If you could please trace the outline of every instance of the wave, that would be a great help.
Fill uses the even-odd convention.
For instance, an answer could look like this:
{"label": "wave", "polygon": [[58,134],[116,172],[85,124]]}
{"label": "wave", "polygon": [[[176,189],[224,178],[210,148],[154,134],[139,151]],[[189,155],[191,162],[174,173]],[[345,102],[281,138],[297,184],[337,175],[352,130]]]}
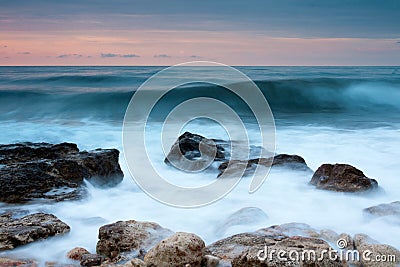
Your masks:
{"label": "wave", "polygon": [[[320,79],[303,79],[264,81],[256,81],[269,103],[274,113],[321,113],[325,112],[336,113],[359,112],[400,112],[400,84],[399,80],[369,81],[342,79],[318,78]],[[10,91],[0,90],[0,120],[15,120],[57,118],[66,119],[93,118],[97,119],[122,121],[127,106],[134,92],[118,91],[117,87],[105,92],[84,92],[62,93],[54,91],[20,91],[16,90]],[[185,100],[201,96],[212,97],[223,101],[234,108],[241,115],[245,115],[251,111],[238,97],[222,87],[195,84],[175,89],[168,93],[154,110],[153,114],[159,114],[162,118],[175,106]],[[84,78],[89,84],[91,80],[97,82],[108,79],[107,76],[91,77]],[[73,81],[77,82],[82,78],[74,77]]]}

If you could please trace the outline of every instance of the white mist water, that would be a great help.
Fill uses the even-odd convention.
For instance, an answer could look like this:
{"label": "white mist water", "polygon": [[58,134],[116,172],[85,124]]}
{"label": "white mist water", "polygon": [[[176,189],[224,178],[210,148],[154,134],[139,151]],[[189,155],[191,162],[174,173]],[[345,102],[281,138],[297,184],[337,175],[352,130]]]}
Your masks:
{"label": "white mist water", "polygon": [[[262,187],[254,194],[248,194],[250,179],[244,178],[235,189],[219,201],[204,207],[192,209],[182,209],[167,206],[156,201],[141,191],[131,178],[121,152],[120,162],[125,175],[124,181],[116,187],[107,189],[94,188],[88,184],[89,196],[79,201],[69,201],[51,204],[3,205],[0,209],[15,208],[52,213],[71,226],[71,232],[66,235],[52,238],[20,247],[14,250],[0,253],[0,255],[39,259],[43,262],[54,260],[66,263],[65,253],[76,246],[86,247],[90,252],[95,252],[99,226],[121,220],[153,221],[174,231],[183,231],[196,233],[209,244],[221,238],[237,233],[251,231],[277,224],[296,222],[306,223],[317,229],[331,229],[340,233],[365,233],[381,242],[400,248],[400,241],[396,235],[399,226],[381,219],[369,220],[363,216],[362,209],[374,205],[398,200],[400,189],[398,182],[400,148],[400,127],[361,129],[342,129],[302,125],[277,127],[277,153],[297,154],[304,157],[310,167],[314,170],[323,163],[348,163],[362,170],[369,177],[376,178],[382,190],[378,193],[358,195],[318,190],[308,184],[311,178],[310,174],[282,169],[273,169]],[[37,142],[42,141],[54,143],[61,142],[76,142],[81,150],[114,147],[122,151],[121,134],[121,126],[83,121],[79,123],[58,122],[54,123],[35,121],[37,122],[3,122],[0,126],[0,143],[11,143],[25,141]],[[177,184],[181,184],[194,186],[212,182],[218,173],[210,171],[196,174],[185,174],[163,163],[164,156],[158,142],[150,142],[149,151],[156,167]],[[267,213],[268,219],[249,225],[235,226],[224,232],[218,229],[218,224],[238,209],[251,206],[260,208]],[[192,124],[189,130],[213,138],[226,138],[226,133],[219,128],[208,125]],[[157,133],[159,126],[153,125],[150,130]],[[155,139],[159,138],[159,134],[151,134]],[[250,135],[256,134],[250,129]]]}

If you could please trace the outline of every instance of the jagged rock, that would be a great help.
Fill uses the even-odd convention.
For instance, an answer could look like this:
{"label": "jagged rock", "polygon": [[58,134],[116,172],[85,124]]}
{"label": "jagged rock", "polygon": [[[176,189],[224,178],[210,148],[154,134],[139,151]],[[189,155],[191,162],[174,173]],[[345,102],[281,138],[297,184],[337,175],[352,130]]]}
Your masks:
{"label": "jagged rock", "polygon": [[88,254],[90,254],[91,253],[84,248],[80,247],[76,247],[68,252],[66,256],[67,256],[67,258],[74,260],[81,261],[83,255]]}
{"label": "jagged rock", "polygon": [[152,222],[140,222],[133,220],[128,221],[118,221],[118,222],[102,226],[99,230],[99,240],[96,247],[97,253],[113,259],[117,258],[122,253],[130,253],[132,258],[139,256],[142,250],[147,251],[157,243],[163,239],[173,234],[173,232],[168,229],[164,228],[157,224]]}
{"label": "jagged rock", "polygon": [[374,189],[378,187],[378,182],[374,179],[366,177],[362,171],[350,165],[344,164],[322,164],[317,170],[314,174],[310,182],[311,184],[316,186],[318,189],[322,189],[343,192],[360,192]]}
{"label": "jagged rock", "polygon": [[36,261],[32,260],[28,260],[5,258],[0,257],[0,266],[3,267],[37,267],[38,265]]}
{"label": "jagged rock", "polygon": [[222,174],[232,176],[236,175],[242,171],[245,167],[246,171],[245,174],[251,173],[255,169],[256,165],[268,167],[272,166],[290,168],[290,169],[306,171],[311,171],[303,158],[297,155],[278,154],[278,155],[268,158],[259,158],[247,160],[234,160],[226,161],[220,164],[218,168],[220,172],[218,175],[219,178]]}
{"label": "jagged rock", "polygon": [[394,201],[396,202],[381,204],[376,206],[372,206],[365,209],[363,211],[369,215],[373,217],[377,217],[392,216],[396,217],[400,219],[400,201]]}
{"label": "jagged rock", "polygon": [[[218,241],[206,247],[205,254],[210,254],[221,259],[221,262],[228,265],[230,264],[234,267],[245,266],[348,266],[338,260],[332,260],[327,257],[320,261],[318,259],[323,251],[332,249],[326,242],[320,239],[307,237],[295,236],[291,237],[283,234],[276,226],[275,228],[267,228],[251,233],[244,233],[235,235]],[[299,255],[304,252],[312,250],[316,252],[316,257],[306,257],[293,260],[288,257],[288,253],[294,251]],[[286,252],[287,261],[280,261],[277,255],[271,254],[272,251],[282,251]]]}
{"label": "jagged rock", "polygon": [[80,198],[84,190],[82,186],[85,178],[94,185],[105,186],[113,186],[121,182],[124,177],[118,162],[119,155],[119,151],[115,149],[97,149],[89,152],[85,151],[80,152],[75,144],[67,143],[56,144],[56,145],[45,143],[21,143],[10,145],[0,145],[0,201],[11,203],[19,203],[28,201],[37,198],[60,200]]}
{"label": "jagged rock", "polygon": [[81,266],[97,266],[101,265],[101,264],[105,259],[106,258],[102,256],[97,254],[83,254],[80,262]]}
{"label": "jagged rock", "polygon": [[144,258],[145,262],[148,267],[160,267],[181,266],[200,267],[202,262],[203,256],[203,251],[205,244],[203,240],[195,234],[179,232],[165,239],[160,242],[154,247],[148,251]]}
{"label": "jagged rock", "polygon": [[0,225],[0,250],[7,250],[45,238],[66,233],[70,231],[70,227],[55,216],[51,214],[36,213],[34,214],[28,215],[18,219],[12,218],[10,214],[1,216]]}
{"label": "jagged rock", "polygon": [[260,208],[254,207],[245,207],[235,212],[230,215],[217,226],[215,232],[222,235],[223,234],[230,228],[237,225],[251,225],[256,223],[260,223],[266,221],[268,218],[267,214],[262,210]]}
{"label": "jagged rock", "polygon": [[367,235],[363,234],[356,234],[354,237],[354,246],[359,252],[361,263],[363,267],[395,267],[400,265],[400,251],[393,247],[389,245],[381,244]]}

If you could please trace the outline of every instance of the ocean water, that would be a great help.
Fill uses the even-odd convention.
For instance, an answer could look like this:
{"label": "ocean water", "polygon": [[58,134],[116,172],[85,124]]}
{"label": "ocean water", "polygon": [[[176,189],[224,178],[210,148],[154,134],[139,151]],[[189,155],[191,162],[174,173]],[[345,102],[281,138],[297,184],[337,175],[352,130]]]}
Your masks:
{"label": "ocean water", "polygon": [[[0,255],[37,258],[43,262],[47,260],[67,261],[64,256],[67,251],[77,246],[82,246],[94,253],[97,240],[98,228],[102,225],[120,220],[153,221],[174,231],[184,231],[196,233],[209,244],[221,238],[237,233],[251,231],[272,225],[293,222],[306,223],[317,229],[331,229],[339,233],[365,233],[377,240],[400,249],[398,235],[399,225],[385,219],[368,219],[361,211],[368,206],[400,200],[400,174],[400,67],[237,67],[257,83],[268,100],[274,116],[276,125],[276,152],[301,155],[311,169],[316,170],[322,163],[347,163],[359,168],[368,176],[378,180],[380,188],[377,192],[364,194],[348,194],[318,190],[308,184],[311,178],[310,174],[282,169],[272,169],[267,179],[258,191],[252,194],[248,194],[250,179],[243,178],[233,191],[219,201],[200,208],[186,209],[171,207],[158,202],[141,191],[130,176],[124,157],[122,139],[122,127],[125,111],[134,92],[148,78],[164,68],[160,67],[0,67],[0,143],[30,142],[75,142],[82,151],[98,148],[116,148],[121,151],[120,162],[125,175],[124,181],[115,188],[103,189],[95,188],[88,184],[90,196],[79,201],[46,204],[33,202],[23,206],[0,204],[0,209],[18,208],[52,213],[71,226],[71,232],[65,236],[52,238],[24,246]],[[196,186],[209,183],[216,179],[216,171],[191,174],[181,172],[163,163],[164,155],[158,141],[161,129],[161,120],[167,110],[161,108],[155,112],[148,126],[149,134],[148,151],[155,166],[175,183],[186,186]],[[171,97],[169,103],[175,105],[182,100],[204,95],[217,98],[236,108],[248,126],[250,139],[258,133],[248,116],[248,110],[237,103],[235,98],[222,94],[216,86],[193,85],[181,88],[178,94]],[[249,224],[221,229],[221,224],[231,214],[244,207],[259,207],[269,216]],[[227,139],[225,131],[218,124],[195,120],[184,129],[213,138]]]}

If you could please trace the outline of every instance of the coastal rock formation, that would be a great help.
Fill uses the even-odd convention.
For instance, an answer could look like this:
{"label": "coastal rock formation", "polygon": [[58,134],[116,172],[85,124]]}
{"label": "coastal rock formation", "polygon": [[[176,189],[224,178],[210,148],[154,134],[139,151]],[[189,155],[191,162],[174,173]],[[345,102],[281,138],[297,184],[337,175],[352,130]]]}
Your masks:
{"label": "coastal rock formation", "polygon": [[273,167],[271,166],[289,168],[294,170],[311,171],[311,170],[307,165],[304,159],[301,156],[295,155],[279,154],[275,156],[268,158],[259,158],[248,160],[234,160],[226,161],[220,164],[218,168],[220,172],[218,175],[219,178],[222,174],[226,175],[231,176],[239,175],[245,167],[245,174],[255,170],[256,165],[268,167]]}
{"label": "coastal rock formation", "polygon": [[[243,266],[348,266],[339,260],[333,260],[328,257],[322,257],[322,260],[319,259],[323,251],[332,249],[326,242],[320,239],[300,236],[289,236],[282,234],[279,230],[272,228],[266,228],[252,233],[244,233],[235,235],[218,241],[210,245],[205,248],[205,254],[209,254],[220,258],[223,263],[236,267]],[[282,261],[274,253],[282,252],[283,256],[286,260]],[[317,255],[307,257],[307,251],[314,250]],[[290,252],[293,257],[288,257]],[[301,257],[304,253],[305,257]]]}
{"label": "coastal rock formation", "polygon": [[400,251],[393,247],[385,244],[380,244],[375,240],[364,234],[356,234],[354,237],[354,246],[359,252],[364,257],[360,257],[362,266],[367,267],[394,267],[400,265]]}
{"label": "coastal rock formation", "polygon": [[53,236],[64,234],[70,231],[70,227],[55,216],[51,214],[35,213],[36,214],[31,214],[15,220],[10,214],[0,216],[0,250],[7,250],[42,239]]}
{"label": "coastal rock formation", "polygon": [[205,244],[203,240],[195,234],[189,233],[178,232],[173,235],[165,239],[160,242],[154,247],[148,251],[144,258],[144,260],[148,267],[159,267],[182,266],[200,267],[202,262],[203,256],[203,251]]}
{"label": "coastal rock formation", "polygon": [[400,218],[400,201],[396,201],[391,203],[386,203],[375,206],[372,206],[365,209],[363,211],[369,215],[373,217],[393,216]]}
{"label": "coastal rock formation", "polygon": [[[177,141],[173,144],[170,151],[164,161],[165,163],[170,164],[183,170],[197,170],[198,168],[202,168],[202,165],[214,161],[219,161],[224,160],[227,156],[224,147],[220,144],[224,141],[219,140],[215,140],[206,138],[200,135],[194,134],[189,132],[185,132],[185,133],[178,137]],[[191,164],[188,164],[188,160],[190,160]]]}
{"label": "coastal rock formation", "polygon": [[0,266],[3,267],[37,267],[38,265],[36,261],[32,260],[19,259],[5,258],[0,257]]}
{"label": "coastal rock formation", "polygon": [[90,254],[91,253],[84,248],[80,247],[76,247],[68,252],[66,256],[67,256],[67,258],[74,260],[81,261],[83,255],[88,254]]}
{"label": "coastal rock formation", "polygon": [[98,254],[114,259],[122,254],[129,254],[130,258],[138,257],[143,251],[147,251],[161,240],[173,234],[173,232],[153,222],[140,222],[133,220],[127,221],[118,221],[118,222],[102,226],[99,230],[99,240],[96,247],[96,250]]}
{"label": "coastal rock formation", "polygon": [[104,260],[105,260],[105,257],[97,254],[83,254],[80,261],[80,265],[83,266],[97,266],[101,265]]}
{"label": "coastal rock formation", "polygon": [[316,186],[316,188],[320,189],[336,191],[341,192],[361,192],[374,189],[378,187],[378,182],[374,179],[366,177],[362,171],[350,165],[344,164],[322,164],[317,170],[314,174],[310,182],[311,184]]}
{"label": "coastal rock formation", "polygon": [[82,187],[85,178],[93,184],[99,186],[113,186],[121,182],[124,177],[118,162],[119,151],[115,149],[98,149],[91,151],[85,151],[79,152],[76,144],[64,143],[54,145],[46,143],[20,143],[11,145],[0,145],[0,201],[10,203],[19,203],[28,201],[36,198],[60,200],[78,198],[84,190]]}

